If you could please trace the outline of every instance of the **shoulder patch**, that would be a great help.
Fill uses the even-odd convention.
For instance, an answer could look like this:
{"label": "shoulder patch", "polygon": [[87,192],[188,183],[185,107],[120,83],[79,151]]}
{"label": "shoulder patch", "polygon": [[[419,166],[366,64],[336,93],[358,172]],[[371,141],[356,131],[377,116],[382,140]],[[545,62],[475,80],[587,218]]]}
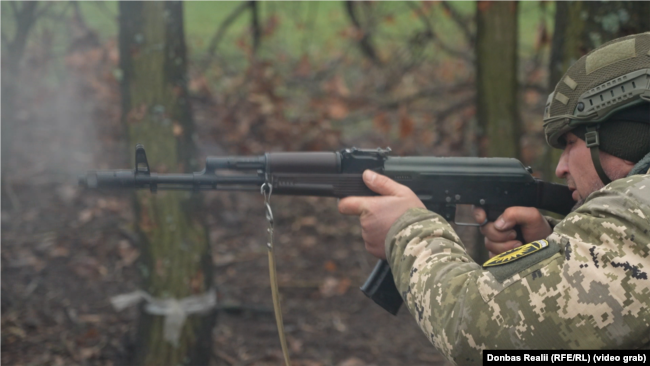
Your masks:
{"label": "shoulder patch", "polygon": [[518,273],[522,272],[544,260],[550,258],[560,251],[560,246],[553,240],[549,241],[545,240],[539,240],[505,252],[492,258],[483,264],[484,269],[491,273],[498,282],[502,282]]}
{"label": "shoulder patch", "polygon": [[507,251],[495,256],[484,263],[483,266],[484,268],[506,264],[514,261],[524,257],[541,250],[549,246],[548,241],[546,240],[538,240]]}

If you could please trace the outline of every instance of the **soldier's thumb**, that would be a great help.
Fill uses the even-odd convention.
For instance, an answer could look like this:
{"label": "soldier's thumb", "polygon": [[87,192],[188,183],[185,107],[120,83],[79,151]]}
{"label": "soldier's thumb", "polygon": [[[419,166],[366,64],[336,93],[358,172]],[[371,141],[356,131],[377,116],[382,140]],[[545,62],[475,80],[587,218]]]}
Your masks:
{"label": "soldier's thumb", "polygon": [[381,175],[370,170],[365,170],[363,174],[363,179],[365,183],[369,188],[375,192],[385,196],[388,195],[395,196],[399,194],[403,186],[400,184],[383,175]]}
{"label": "soldier's thumb", "polygon": [[517,219],[516,212],[511,208],[507,208],[497,219],[494,225],[496,229],[502,231],[509,230],[513,228],[518,224]]}

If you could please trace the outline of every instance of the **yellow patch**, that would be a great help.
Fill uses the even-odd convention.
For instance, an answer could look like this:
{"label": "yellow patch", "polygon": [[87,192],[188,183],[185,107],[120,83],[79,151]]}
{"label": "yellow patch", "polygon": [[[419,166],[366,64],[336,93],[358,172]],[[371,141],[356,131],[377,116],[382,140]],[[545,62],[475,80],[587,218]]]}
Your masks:
{"label": "yellow patch", "polygon": [[496,266],[506,264],[529,255],[550,246],[546,240],[538,240],[507,251],[496,256],[490,259],[483,264],[484,269],[485,267]]}

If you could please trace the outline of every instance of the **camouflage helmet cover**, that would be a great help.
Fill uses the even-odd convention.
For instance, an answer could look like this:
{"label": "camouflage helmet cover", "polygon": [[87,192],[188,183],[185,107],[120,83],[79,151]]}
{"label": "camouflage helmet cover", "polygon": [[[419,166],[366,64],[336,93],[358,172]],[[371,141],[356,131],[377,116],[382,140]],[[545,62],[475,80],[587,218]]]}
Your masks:
{"label": "camouflage helmet cover", "polygon": [[581,58],[569,68],[548,98],[544,115],[544,130],[548,144],[559,149],[563,147],[561,137],[567,132],[581,125],[604,122],[613,113],[640,103],[650,102],[650,31],[617,39],[602,45]]}

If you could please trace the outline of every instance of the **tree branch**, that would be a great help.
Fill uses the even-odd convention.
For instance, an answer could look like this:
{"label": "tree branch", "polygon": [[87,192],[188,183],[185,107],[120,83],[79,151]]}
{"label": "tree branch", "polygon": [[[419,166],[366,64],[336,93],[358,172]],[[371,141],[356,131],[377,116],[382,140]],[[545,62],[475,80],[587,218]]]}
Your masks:
{"label": "tree branch", "polygon": [[[534,54],[530,63],[530,69],[526,70],[525,74],[529,76],[532,75],[542,67],[542,62],[544,46],[548,41],[546,30],[546,6],[540,5],[541,9],[540,13],[540,26],[542,30],[542,34],[538,36],[542,38],[537,39],[538,44]],[[542,94],[546,94],[548,92],[541,92]],[[525,78],[530,80],[530,77]]]}
{"label": "tree branch", "polygon": [[[6,46],[10,53],[12,53],[11,57],[16,61],[21,59],[26,43],[27,37],[36,19],[34,15],[35,15],[38,3],[36,2],[24,2],[20,10],[16,7],[16,16],[15,20],[17,25],[16,32],[13,40]],[[9,3],[13,5],[13,2]]]}
{"label": "tree branch", "polygon": [[259,18],[257,2],[253,0],[248,2],[248,4],[251,10],[251,22],[252,30],[253,46],[252,51],[255,55],[260,45],[261,37],[261,30],[259,22]]}
{"label": "tree branch", "polygon": [[355,6],[354,1],[345,1],[344,4],[349,18],[354,26],[362,35],[361,39],[358,42],[361,52],[375,64],[379,65],[381,64],[373,47],[370,38],[370,34],[363,29],[356,15],[355,10]]}
{"label": "tree branch", "polygon": [[112,15],[111,16],[117,24],[119,22],[119,18],[117,14],[111,14],[111,13],[111,9],[110,11],[103,1],[93,1],[92,3],[99,8],[102,12],[107,13],[105,14],[110,14]]}
{"label": "tree branch", "polygon": [[475,104],[476,97],[477,96],[473,95],[459,101],[436,113],[437,123],[440,123],[455,113]]}
{"label": "tree branch", "polygon": [[305,36],[302,37],[301,47],[302,49],[302,53],[306,53],[307,46],[311,37],[313,37],[313,31],[316,23],[315,20],[317,16],[319,2],[313,1],[308,3],[308,16],[309,20],[305,23],[307,28],[307,32],[305,32]]}
{"label": "tree branch", "polygon": [[529,90],[534,91],[540,94],[544,95],[548,94],[548,92],[547,88],[541,85],[537,84],[531,84],[523,83],[518,86],[522,90]]}
{"label": "tree branch", "polygon": [[[40,17],[48,11],[52,6],[56,2],[47,2],[45,5],[40,7],[34,16],[34,20],[38,19]],[[67,9],[67,5],[66,8],[64,9]]]}
{"label": "tree branch", "polygon": [[17,7],[17,2],[11,1],[9,3],[11,7],[14,17],[18,18],[19,9]]}
{"label": "tree branch", "polygon": [[86,33],[89,29],[81,13],[80,6],[79,8],[79,3],[76,1],[71,1],[67,4],[71,4],[73,8],[74,17],[78,23],[81,28],[82,28]]}
{"label": "tree branch", "polygon": [[5,32],[0,32],[0,34],[1,40],[3,44],[8,44],[9,40]]}
{"label": "tree branch", "polygon": [[436,87],[422,90],[409,96],[400,99],[394,100],[384,104],[380,105],[380,108],[385,109],[395,109],[404,104],[408,104],[416,101],[423,98],[439,96],[471,90],[475,86],[474,82],[464,82],[456,85],[440,87]]}
{"label": "tree branch", "polygon": [[473,63],[475,61],[470,56],[463,52],[456,50],[452,48],[442,41],[440,37],[438,37],[434,30],[429,18],[423,13],[421,8],[417,6],[410,1],[404,3],[414,11],[415,11],[418,16],[424,25],[425,25],[426,31],[425,35],[427,39],[431,39],[436,45],[451,56],[461,58],[469,63]]}
{"label": "tree branch", "polygon": [[468,19],[463,16],[452,6],[446,1],[442,1],[441,3],[443,7],[450,15],[456,24],[461,30],[465,36],[470,45],[474,45],[476,40],[474,33],[469,29],[468,25]]}
{"label": "tree branch", "polygon": [[206,71],[212,62],[214,55],[219,44],[225,35],[227,30],[237,17],[245,10],[250,6],[247,2],[243,2],[222,22],[217,31],[212,38],[209,44],[208,49],[204,61],[198,70],[202,73]]}

